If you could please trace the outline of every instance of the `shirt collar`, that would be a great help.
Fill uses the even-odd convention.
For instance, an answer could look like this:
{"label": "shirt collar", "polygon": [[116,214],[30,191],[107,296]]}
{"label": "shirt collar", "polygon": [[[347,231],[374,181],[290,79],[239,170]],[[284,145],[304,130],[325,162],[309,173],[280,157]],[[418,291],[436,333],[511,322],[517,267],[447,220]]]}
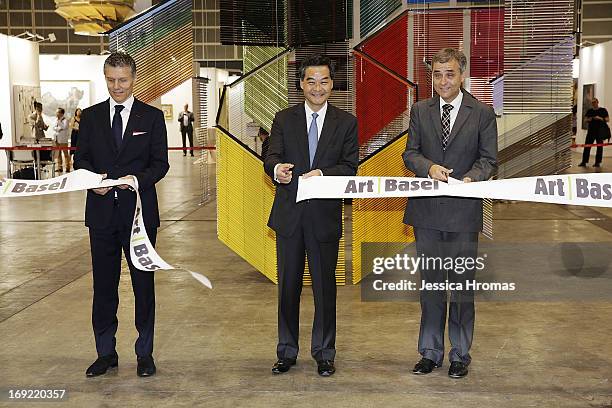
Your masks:
{"label": "shirt collar", "polygon": [[[453,111],[457,112],[459,109],[461,105],[463,97],[463,91],[462,93],[461,89],[459,93],[450,104],[453,106]],[[442,107],[448,102],[445,102],[443,98],[440,97],[440,108],[441,112],[443,109]]]}
{"label": "shirt collar", "polygon": [[[319,115],[317,116],[322,118],[325,117],[326,111],[328,106],[328,102],[325,102],[324,106],[317,112],[315,112]],[[305,110],[307,119],[311,118],[313,113],[316,113],[309,107],[308,103],[304,102]]]}
{"label": "shirt collar", "polygon": [[120,105],[124,106],[124,107],[123,111],[130,112],[132,108],[134,102],[134,98],[133,94],[129,96],[127,100],[120,104],[115,101],[112,97],[109,98],[110,104],[110,113],[114,115],[114,108],[116,105]]}

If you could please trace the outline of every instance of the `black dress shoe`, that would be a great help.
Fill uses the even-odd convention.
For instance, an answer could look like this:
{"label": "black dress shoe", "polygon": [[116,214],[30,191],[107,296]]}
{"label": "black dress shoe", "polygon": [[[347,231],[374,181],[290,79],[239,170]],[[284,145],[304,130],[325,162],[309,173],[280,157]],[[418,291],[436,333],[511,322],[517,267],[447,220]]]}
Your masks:
{"label": "black dress shoe", "polygon": [[434,368],[439,368],[441,365],[436,364],[433,360],[425,358],[421,358],[421,359],[415,366],[413,370],[413,374],[418,375],[428,374],[432,372]]}
{"label": "black dress shoe", "polygon": [[148,356],[144,357],[137,357],[137,375],[140,377],[147,377],[155,375],[156,371],[156,367],[152,356]]}
{"label": "black dress shoe", "polygon": [[600,164],[601,163],[596,163],[592,166],[595,167],[601,167]]}
{"label": "black dress shoe", "polygon": [[454,378],[461,378],[465,377],[468,373],[467,365],[462,362],[456,361],[452,361],[448,373],[449,377]]}
{"label": "black dress shoe", "polygon": [[586,167],[587,165],[586,163],[582,162],[579,164],[578,163],[578,167]]}
{"label": "black dress shoe", "polygon": [[102,375],[106,373],[110,369],[118,367],[118,356],[116,352],[110,355],[99,357],[97,359],[86,371],[86,377],[94,377]]}
{"label": "black dress shoe", "polygon": [[279,359],[273,366],[272,369],[272,373],[275,374],[281,374],[289,371],[291,367],[292,366],[296,364],[296,359],[291,359],[281,358],[283,359]]}
{"label": "black dress shoe", "polygon": [[334,361],[332,360],[319,360],[321,361],[317,361],[317,371],[319,375],[323,377],[327,377],[332,376],[335,372]]}

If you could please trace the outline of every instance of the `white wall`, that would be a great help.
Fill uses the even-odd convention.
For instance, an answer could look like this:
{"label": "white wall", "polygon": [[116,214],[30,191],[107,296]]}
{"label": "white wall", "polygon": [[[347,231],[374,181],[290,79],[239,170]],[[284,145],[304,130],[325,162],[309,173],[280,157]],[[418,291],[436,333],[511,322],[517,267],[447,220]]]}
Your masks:
{"label": "white wall", "polygon": [[[0,34],[0,120],[4,134],[3,138],[0,142],[0,146],[11,146],[13,142],[14,125],[13,121],[14,115],[13,86],[16,85],[31,86],[36,87],[40,86],[39,71],[39,49],[38,44],[30,41],[6,35]],[[6,156],[3,151],[0,155],[0,173],[4,174],[6,167]]]}
{"label": "white wall", "polygon": [[[595,96],[599,101],[599,106],[606,108],[608,112],[612,112],[612,79],[606,80],[612,70],[612,41],[603,43],[580,49],[580,64],[578,84],[578,95],[577,99],[578,111],[578,116],[577,143],[584,143],[586,135],[586,130],[581,129],[583,90],[583,84],[595,84]],[[604,156],[608,157],[612,157],[612,148],[607,146],[604,150]],[[591,155],[595,155],[592,150]]]}
{"label": "white wall", "polygon": [[[193,112],[192,93],[192,79],[189,79],[166,94],[161,96],[161,104],[171,104],[173,107],[173,118],[170,120],[166,120],[166,125],[168,136],[168,145],[172,147],[177,147],[182,146],[182,140],[178,120],[178,115],[183,110],[185,103],[189,104],[189,110]],[[186,140],[186,145],[189,146],[188,140]],[[193,144],[197,144],[195,140]]]}
{"label": "white wall", "polygon": [[[2,126],[3,136],[0,142],[0,146],[12,146],[12,121],[11,98],[12,92],[10,84],[9,71],[8,46],[8,36],[0,34],[0,123]],[[0,154],[0,174],[5,174],[6,164],[6,156],[3,150]]]}
{"label": "white wall", "polygon": [[200,68],[200,76],[207,78],[210,80],[208,84],[208,97],[207,104],[208,114],[207,119],[209,128],[216,126],[216,116],[220,101],[220,96],[222,93],[224,84],[228,83],[229,77],[229,72],[225,70],[213,68]]}
{"label": "white wall", "polygon": [[[95,104],[108,98],[108,93],[103,73],[103,66],[106,56],[96,55],[40,55],[39,59],[40,63],[40,80],[45,81],[90,81],[91,105]],[[82,110],[88,106],[81,106]]]}

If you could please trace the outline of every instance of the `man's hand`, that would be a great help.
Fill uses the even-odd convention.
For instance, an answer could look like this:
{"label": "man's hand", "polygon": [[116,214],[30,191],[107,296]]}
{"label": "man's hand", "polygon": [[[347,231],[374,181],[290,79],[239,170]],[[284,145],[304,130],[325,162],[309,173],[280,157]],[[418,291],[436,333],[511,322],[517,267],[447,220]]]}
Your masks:
{"label": "man's hand", "polygon": [[470,177],[464,177],[463,180],[464,183],[469,183],[473,181]]}
{"label": "man's hand", "polygon": [[430,178],[437,180],[444,181],[448,181],[448,177],[453,171],[453,169],[448,169],[442,166],[435,164],[430,167],[428,174],[429,173]]}
{"label": "man's hand", "polygon": [[[93,192],[99,195],[104,195],[109,192],[112,188],[113,187],[101,187],[103,188],[98,188],[92,189]],[[102,180],[106,179],[107,175],[106,173],[102,174],[103,177]]]}
{"label": "man's hand", "polygon": [[317,169],[313,169],[315,170],[312,170],[302,176],[305,179],[311,177],[317,176],[321,176],[323,175],[321,170]]}
{"label": "man's hand", "polygon": [[[121,177],[120,180],[129,180],[133,182],[135,181],[135,177],[131,175],[126,175],[128,176]],[[133,188],[129,185],[125,184],[121,185],[120,185],[117,187],[123,190]]]}
{"label": "man's hand", "polygon": [[287,184],[291,182],[292,178],[292,173],[291,169],[295,166],[293,164],[289,163],[282,163],[277,166],[276,174],[276,178],[280,184]]}

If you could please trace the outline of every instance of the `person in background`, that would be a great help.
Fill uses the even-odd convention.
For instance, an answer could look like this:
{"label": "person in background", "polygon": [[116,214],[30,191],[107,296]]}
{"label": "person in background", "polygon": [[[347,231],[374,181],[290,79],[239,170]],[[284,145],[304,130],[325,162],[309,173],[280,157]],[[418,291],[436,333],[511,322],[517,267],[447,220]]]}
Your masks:
{"label": "person in background", "polygon": [[[193,123],[195,119],[193,113],[188,110],[188,104],[184,104],[184,110],[179,115],[178,120],[180,124],[180,129],[182,137],[183,151],[183,155],[186,156],[186,135],[189,139],[189,143],[190,147],[193,147]],[[192,149],[190,153],[193,158],[194,154]]]}
{"label": "person in background", "polygon": [[[593,98],[592,103],[592,108],[587,111],[585,115],[588,126],[587,134],[585,144],[601,143],[610,138],[610,131],[607,122],[609,122],[609,118],[608,111],[604,108],[599,106],[599,102],[597,98]],[[593,167],[600,167],[601,165],[603,154],[603,146],[597,146],[595,161]],[[591,146],[585,146],[583,152],[582,162],[578,165],[585,168],[589,160]]]}
{"label": "person in background", "polygon": [[[70,145],[72,148],[76,148],[78,140],[79,129],[81,113],[81,109],[77,108],[75,111],[73,116],[70,121],[71,134],[70,141]],[[70,155],[74,155],[74,150],[70,150]]]}
{"label": "person in background", "polygon": [[261,155],[262,160],[266,161],[265,160],[269,146],[269,132],[262,127],[260,127],[258,132],[258,136],[261,142],[262,142]]}
{"label": "person in background", "polygon": [[45,138],[45,132],[48,128],[43,119],[42,113],[43,107],[40,102],[34,102],[34,111],[28,117],[31,123],[32,127],[32,136],[38,141],[41,139]]}
{"label": "person in background", "polygon": [[68,121],[65,117],[65,110],[62,108],[58,108],[56,112],[56,117],[57,119],[53,127],[54,134],[55,146],[66,150],[57,150],[55,155],[57,159],[58,172],[62,172],[63,161],[61,156],[64,156],[66,169],[66,173],[70,171],[70,157],[69,150],[67,150],[69,137],[69,125]]}

